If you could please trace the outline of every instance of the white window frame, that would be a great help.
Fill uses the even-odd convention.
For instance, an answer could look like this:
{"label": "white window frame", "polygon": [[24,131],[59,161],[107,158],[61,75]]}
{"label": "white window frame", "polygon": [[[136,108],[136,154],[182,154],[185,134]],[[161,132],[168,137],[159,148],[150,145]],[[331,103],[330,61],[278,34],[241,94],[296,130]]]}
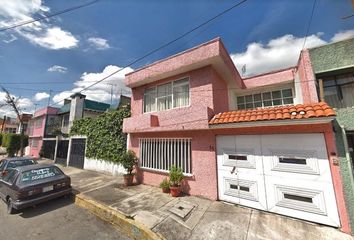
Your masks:
{"label": "white window frame", "polygon": [[[189,107],[191,102],[190,85],[190,78],[188,75],[187,77],[183,77],[166,83],[159,84],[153,87],[146,88],[144,92],[143,103],[143,113],[147,113],[163,111],[180,108]],[[181,106],[175,107],[174,98],[174,86],[175,82],[177,82],[181,80],[188,80],[188,104],[184,106]],[[156,95],[155,96],[155,101],[154,108],[150,111],[146,111],[145,104],[146,90],[154,90],[152,94]],[[168,96],[171,96],[171,107],[167,109],[159,110],[158,109],[158,104],[157,100],[160,98],[163,98]],[[159,85],[160,86],[166,85],[167,84],[171,84],[171,94],[164,96],[158,97],[157,94]],[[179,84],[178,84],[179,86],[181,85]]]}
{"label": "white window frame", "polygon": [[[289,88],[285,88],[270,90],[263,91],[250,93],[236,96],[236,103],[237,109],[242,110],[252,109],[257,108],[263,108],[276,106],[293,105],[294,103],[294,89],[291,87],[287,87]],[[284,97],[282,92],[286,90],[290,90],[292,95],[291,97]],[[273,98],[272,92],[277,92],[275,91],[280,91],[280,98]],[[270,99],[264,99],[262,95],[268,93],[272,96],[271,97]],[[288,104],[284,104],[284,99],[289,99],[291,98],[293,102]],[[254,99],[254,95],[259,95],[259,93],[261,97],[260,101],[256,101]],[[273,100],[281,100],[281,104],[279,105],[275,105],[273,104]],[[252,102],[247,102],[246,100],[246,96],[252,96]],[[243,103],[239,103],[238,98],[240,97],[244,97],[244,103]],[[264,105],[264,101],[270,101],[272,105],[266,106]],[[247,103],[252,103],[253,107],[251,108],[246,107]],[[260,102],[262,106],[255,106],[255,102]],[[242,104],[244,104],[245,108],[239,108],[239,104],[240,106]]]}
{"label": "white window frame", "polygon": [[31,147],[35,149],[37,149],[39,144],[39,139],[32,139],[31,142]]}
{"label": "white window frame", "polygon": [[[168,173],[171,166],[174,165],[181,168],[185,176],[192,176],[192,151],[191,138],[139,138],[139,168],[144,169],[160,172]],[[180,147],[178,152],[177,150],[179,145]],[[155,143],[159,143],[158,145]]]}
{"label": "white window frame", "polygon": [[43,121],[43,117],[41,116],[37,118],[34,120],[34,128],[37,129],[42,127]]}

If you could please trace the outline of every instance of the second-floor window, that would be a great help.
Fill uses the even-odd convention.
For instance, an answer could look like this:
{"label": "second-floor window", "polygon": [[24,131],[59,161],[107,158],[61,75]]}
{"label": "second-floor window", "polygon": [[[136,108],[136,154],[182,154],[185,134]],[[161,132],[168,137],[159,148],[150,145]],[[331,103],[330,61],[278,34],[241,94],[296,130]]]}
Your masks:
{"label": "second-floor window", "polygon": [[252,94],[237,97],[237,103],[238,109],[249,109],[261,107],[266,107],[282,105],[293,104],[293,94],[292,89],[283,89],[281,90],[271,91]]}
{"label": "second-floor window", "polygon": [[344,74],[326,77],[323,77],[324,98],[327,103],[331,106],[337,108],[343,108],[350,107],[354,106],[354,73],[347,73],[349,74]]}
{"label": "second-floor window", "polygon": [[146,89],[144,95],[144,112],[162,111],[168,109],[181,107],[189,105],[189,78],[186,78],[179,80],[160,85],[150,88]]}
{"label": "second-floor window", "polygon": [[36,119],[35,120],[34,124],[35,128],[41,128],[42,126],[43,119],[44,118],[40,117]]}
{"label": "second-floor window", "polygon": [[65,127],[69,125],[69,114],[65,114],[64,116],[63,114],[62,126]]}

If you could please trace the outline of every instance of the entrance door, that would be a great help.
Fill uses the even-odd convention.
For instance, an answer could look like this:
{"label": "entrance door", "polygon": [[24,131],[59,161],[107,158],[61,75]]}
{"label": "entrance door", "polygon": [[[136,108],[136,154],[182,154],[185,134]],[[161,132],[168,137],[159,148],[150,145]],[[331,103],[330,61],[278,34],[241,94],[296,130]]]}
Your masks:
{"label": "entrance door", "polygon": [[71,166],[83,169],[84,165],[85,153],[85,146],[86,140],[84,139],[72,139],[69,163],[69,166]]}
{"label": "entrance door", "polygon": [[46,158],[54,160],[52,159],[54,159],[55,147],[56,141],[54,140],[43,140],[43,156]]}
{"label": "entrance door", "polygon": [[323,134],[277,134],[273,135],[233,136],[218,136],[217,141],[219,184],[219,198],[226,201],[298,218],[334,226],[339,226],[339,221],[330,168]]}

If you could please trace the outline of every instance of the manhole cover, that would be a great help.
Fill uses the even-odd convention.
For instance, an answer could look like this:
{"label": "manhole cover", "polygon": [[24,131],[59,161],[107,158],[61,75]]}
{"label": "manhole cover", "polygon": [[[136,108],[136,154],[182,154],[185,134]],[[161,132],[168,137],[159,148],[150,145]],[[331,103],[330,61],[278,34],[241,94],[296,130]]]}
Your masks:
{"label": "manhole cover", "polygon": [[187,202],[180,201],[169,209],[168,211],[178,216],[183,219],[194,209],[195,205],[192,204]]}

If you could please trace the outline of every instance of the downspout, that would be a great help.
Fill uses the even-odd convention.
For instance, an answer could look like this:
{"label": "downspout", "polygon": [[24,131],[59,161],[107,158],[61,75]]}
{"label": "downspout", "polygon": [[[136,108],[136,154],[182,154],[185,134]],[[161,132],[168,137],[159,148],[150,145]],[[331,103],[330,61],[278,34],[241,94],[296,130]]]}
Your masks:
{"label": "downspout", "polygon": [[353,193],[354,191],[354,180],[353,169],[350,160],[350,154],[348,150],[348,143],[347,141],[345,127],[343,125],[339,125],[339,127],[340,127],[344,145],[346,159],[347,161],[347,165],[350,176],[350,183]]}

